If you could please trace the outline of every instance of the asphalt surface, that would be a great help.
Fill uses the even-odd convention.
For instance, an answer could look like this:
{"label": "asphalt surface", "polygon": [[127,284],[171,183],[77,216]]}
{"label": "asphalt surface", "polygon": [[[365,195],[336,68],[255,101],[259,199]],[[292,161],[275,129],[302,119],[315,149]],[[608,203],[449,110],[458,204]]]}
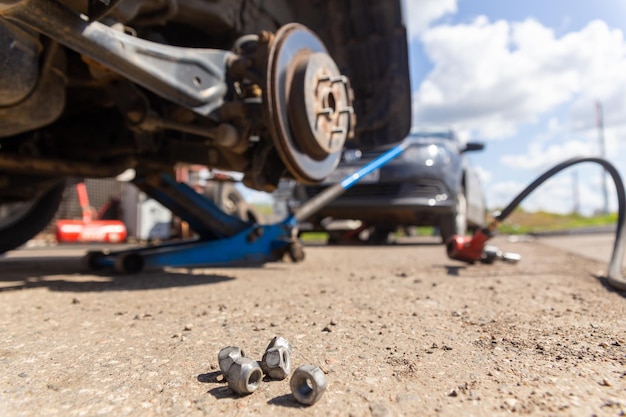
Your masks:
{"label": "asphalt surface", "polygon": [[608,233],[597,233],[575,234],[552,236],[543,236],[536,238],[541,242],[548,245],[559,248],[578,255],[603,262],[608,262],[611,256],[615,237],[614,233]]}
{"label": "asphalt surface", "polygon": [[[341,416],[364,417],[422,416],[507,416],[513,414],[544,416],[618,416],[626,414],[626,295],[607,287],[601,277],[606,264],[553,247],[554,241],[534,240],[514,243],[501,236],[492,242],[503,250],[521,253],[519,264],[469,265],[449,260],[437,239],[410,239],[386,246],[308,246],[304,263],[276,262],[257,268],[197,268],[147,272],[132,276],[88,271],[81,265],[82,246],[36,247],[10,252],[0,259],[0,416]],[[219,349],[230,344],[242,347],[251,358],[260,359],[269,340],[277,334],[285,337],[293,344],[292,366],[311,364],[321,367],[329,384],[321,400],[310,408],[297,404],[290,392],[289,381],[263,381],[257,392],[248,396],[236,396],[221,379],[217,359]],[[584,244],[568,237],[566,242],[581,248]]]}

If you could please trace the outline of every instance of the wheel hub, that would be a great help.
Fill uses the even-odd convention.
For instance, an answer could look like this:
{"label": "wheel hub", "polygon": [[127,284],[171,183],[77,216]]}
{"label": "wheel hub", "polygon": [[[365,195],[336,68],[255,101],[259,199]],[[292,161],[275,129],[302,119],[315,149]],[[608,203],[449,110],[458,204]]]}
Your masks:
{"label": "wheel hub", "polygon": [[306,153],[316,160],[322,160],[332,154],[341,151],[347,138],[350,127],[350,117],[353,112],[349,95],[349,89],[347,77],[341,75],[333,60],[326,53],[315,53],[306,55],[299,60],[295,68],[289,103],[290,126],[295,135],[294,140]]}
{"label": "wheel hub", "polygon": [[304,26],[297,24],[290,24],[279,29],[271,46],[269,54],[264,104],[269,120],[270,132],[279,155],[294,178],[302,182],[313,183],[321,181],[334,170],[339,160],[345,141],[353,136],[355,118],[352,105],[354,98],[347,77],[341,74],[336,64],[328,54],[321,41]]}

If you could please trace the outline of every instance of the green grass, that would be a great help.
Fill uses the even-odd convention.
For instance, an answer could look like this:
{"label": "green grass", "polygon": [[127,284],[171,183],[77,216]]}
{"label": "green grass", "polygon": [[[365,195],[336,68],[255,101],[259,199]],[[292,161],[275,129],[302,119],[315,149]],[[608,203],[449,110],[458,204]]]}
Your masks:
{"label": "green grass", "polygon": [[499,229],[499,233],[510,234],[525,234],[535,232],[555,231],[580,228],[604,226],[615,225],[617,221],[617,214],[613,213],[609,214],[589,217],[576,214],[569,214],[565,215],[546,212],[542,211],[536,212],[528,212],[518,209],[508,217]]}
{"label": "green grass", "polygon": [[325,232],[303,232],[300,237],[302,241],[307,242],[322,242],[327,240],[328,236],[329,235]]}
{"label": "green grass", "polygon": [[[499,227],[498,232],[502,234],[511,234],[516,235],[532,233],[564,230],[593,227],[617,225],[617,213],[589,217],[577,214],[569,214],[565,215],[541,211],[537,212],[527,212],[522,209],[518,209],[506,219],[506,221]],[[322,242],[327,240],[328,234],[324,232],[306,232],[301,235],[301,239],[305,242]],[[416,236],[432,236],[434,227],[417,227],[415,230]],[[396,236],[402,236],[405,234],[401,231],[397,231]]]}
{"label": "green grass", "polygon": [[[328,233],[316,231],[317,232],[303,232],[300,237],[302,241],[307,242],[325,242],[328,238]],[[428,226],[421,226],[415,228],[415,236],[433,236],[434,232],[434,227]],[[394,233],[396,237],[402,237],[407,235],[401,229]]]}

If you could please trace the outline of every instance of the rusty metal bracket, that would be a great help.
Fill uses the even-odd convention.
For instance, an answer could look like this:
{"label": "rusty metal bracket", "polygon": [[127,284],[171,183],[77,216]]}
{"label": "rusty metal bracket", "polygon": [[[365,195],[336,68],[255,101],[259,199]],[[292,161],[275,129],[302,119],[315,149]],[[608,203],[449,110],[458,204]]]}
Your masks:
{"label": "rusty metal bracket", "polygon": [[88,21],[86,17],[82,18],[55,1],[47,0],[0,0],[0,17],[28,27],[51,38],[73,50],[111,69],[160,96],[203,115],[207,115],[221,106],[227,89],[225,74],[228,63],[237,56],[229,51],[209,49],[176,47],[141,39],[100,23]]}

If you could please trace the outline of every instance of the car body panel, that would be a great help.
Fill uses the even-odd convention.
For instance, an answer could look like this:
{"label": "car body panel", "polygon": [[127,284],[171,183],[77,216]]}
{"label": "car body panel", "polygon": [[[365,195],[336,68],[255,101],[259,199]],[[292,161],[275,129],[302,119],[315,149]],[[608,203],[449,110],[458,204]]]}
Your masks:
{"label": "car body panel", "polygon": [[[485,223],[485,208],[484,197],[477,174],[466,158],[463,145],[448,130],[438,136],[418,132],[404,139],[411,144],[404,153],[381,168],[373,178],[365,178],[317,213],[309,221],[319,228],[325,218],[360,220],[370,225],[401,226],[412,226],[437,225],[440,217],[455,214],[457,193],[464,191],[468,205],[468,226],[473,227],[482,227]],[[354,151],[346,150],[337,171],[330,179],[339,182],[340,176],[357,170],[363,165],[383,153],[389,147],[385,147],[370,151],[364,151],[359,159],[353,156]],[[294,193],[296,204],[316,195],[330,184],[314,186],[295,185]]]}

